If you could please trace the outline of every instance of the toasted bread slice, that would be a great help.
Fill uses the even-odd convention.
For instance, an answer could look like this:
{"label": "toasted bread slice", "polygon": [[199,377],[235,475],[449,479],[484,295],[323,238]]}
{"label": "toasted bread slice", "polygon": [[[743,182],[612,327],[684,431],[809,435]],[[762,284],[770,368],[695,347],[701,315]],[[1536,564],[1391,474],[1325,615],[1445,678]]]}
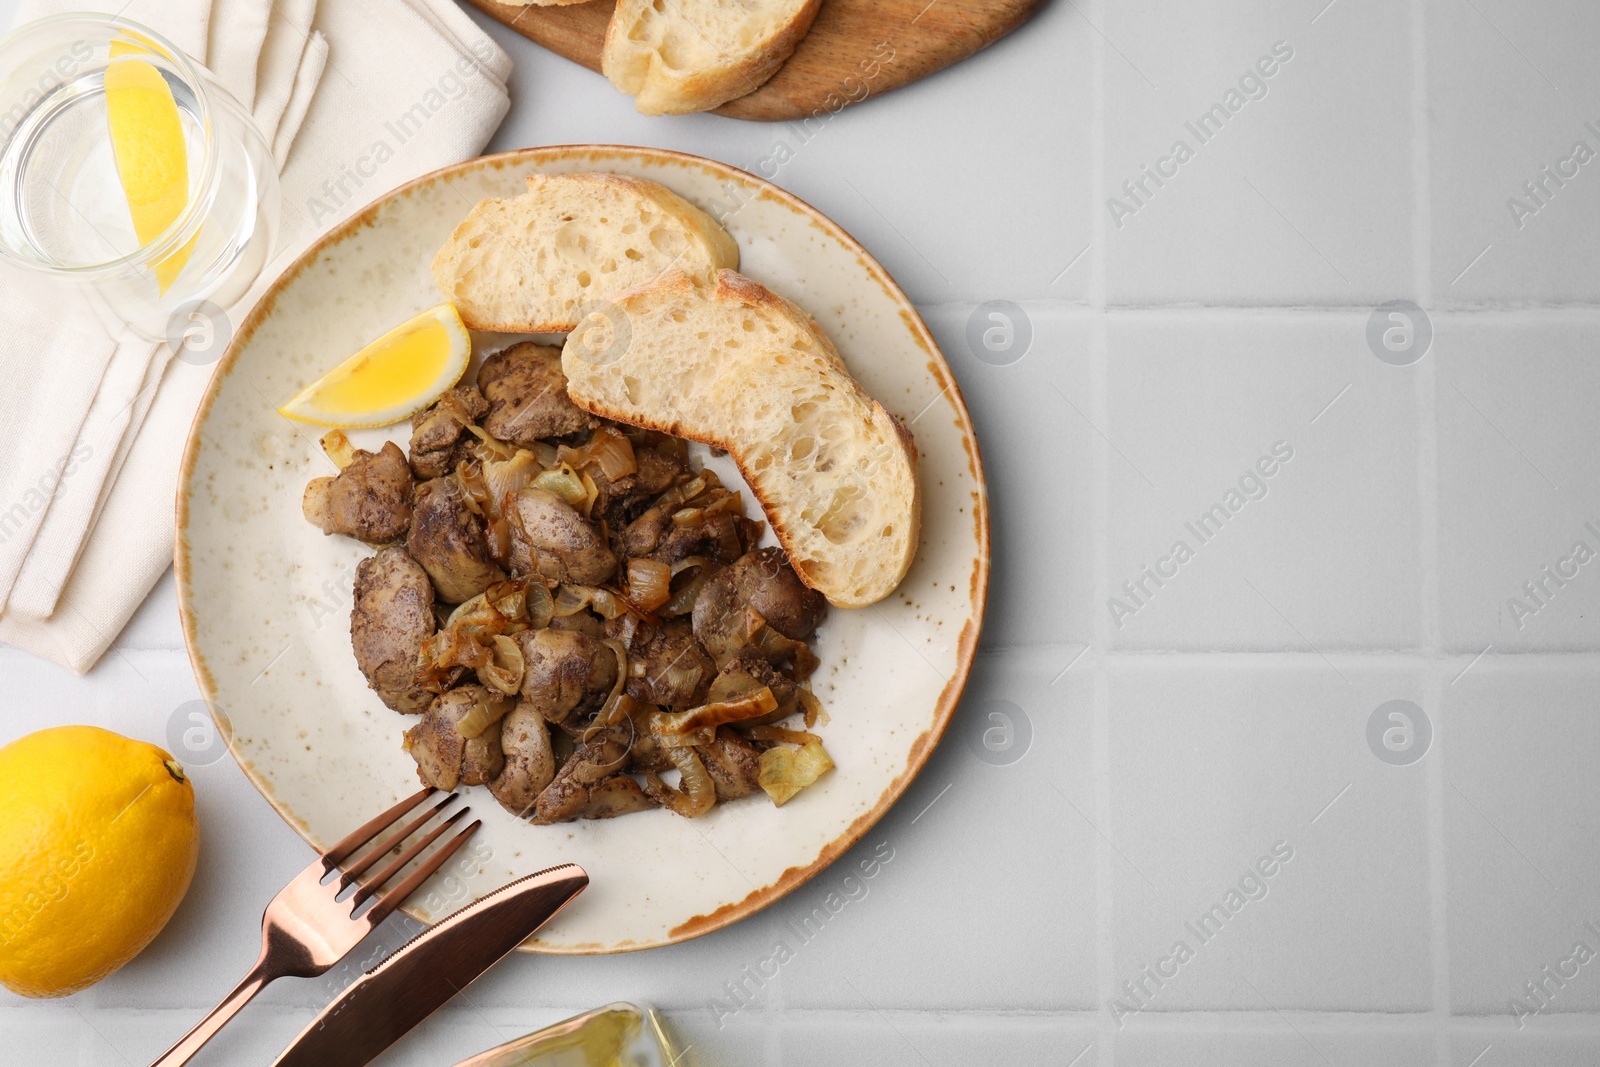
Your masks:
{"label": "toasted bread slice", "polygon": [[726,450],[734,457],[801,579],[841,607],[865,606],[886,597],[902,580],[916,552],[920,520],[915,447],[910,433],[853,379],[831,343],[803,311],[737,272],[722,270],[709,280],[676,270],[612,297],[609,308],[592,312],[566,340],[562,360],[572,401],[595,414],[703,442]]}
{"label": "toasted bread slice", "polygon": [[515,333],[567,332],[577,323],[580,309],[674,267],[709,276],[715,269],[738,266],[738,248],[730,236],[707,214],[668,189],[650,180],[604,173],[528,176],[528,192],[513,198],[481,200],[453,232],[431,263],[435,283],[471,329]]}
{"label": "toasted bread slice", "polygon": [[670,0],[619,0],[606,32],[601,69],[618,89],[636,97],[637,111],[647,114],[680,114],[708,110],[753,91],[773,76],[809,29],[822,0]]}

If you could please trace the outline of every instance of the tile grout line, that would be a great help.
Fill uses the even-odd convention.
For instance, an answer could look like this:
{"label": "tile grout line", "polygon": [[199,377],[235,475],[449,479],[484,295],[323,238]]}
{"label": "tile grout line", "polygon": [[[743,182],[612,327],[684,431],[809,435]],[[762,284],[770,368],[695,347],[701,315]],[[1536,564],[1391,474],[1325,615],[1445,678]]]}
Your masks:
{"label": "tile grout line", "polygon": [[[1115,995],[1114,888],[1114,862],[1109,842],[1097,833],[1094,840],[1096,913],[1095,940],[1097,1008],[1095,1015],[1096,1027],[1097,1060],[1101,1067],[1115,1067],[1115,1030],[1109,1006]],[[1097,665],[1094,674],[1091,738],[1094,779],[1094,814],[1097,822],[1109,832],[1116,832],[1111,815],[1113,805],[1110,766],[1110,718],[1109,679],[1103,666]]]}
{"label": "tile grout line", "polygon": [[[1347,648],[1328,645],[1321,654],[1301,648],[1225,648],[1127,647],[1099,653],[1096,660],[1110,664],[1171,664],[1189,666],[1206,663],[1223,665],[1290,668],[1308,664],[1326,663],[1324,658],[1352,668],[1383,666],[1439,666],[1453,669],[1452,679],[1471,666],[1475,675],[1486,652],[1482,648],[1432,652],[1421,649]],[[1556,648],[1540,650],[1494,650],[1495,660],[1501,664],[1546,669],[1566,667],[1593,669],[1600,666],[1600,651]],[[1077,639],[1028,644],[997,645],[983,648],[979,656],[1024,655],[1047,656],[1052,664],[1080,647]]]}
{"label": "tile grout line", "polygon": [[[1091,209],[1090,234],[1094,245],[1090,268],[1089,301],[1093,318],[1090,339],[1090,408],[1097,425],[1104,425],[1108,406],[1109,363],[1105,309],[1108,264],[1106,216],[1096,208],[1105,197],[1106,77],[1106,41],[1100,35],[1091,40],[1094,112],[1090,129]],[[1108,842],[1098,834],[1094,840],[1096,1025],[1094,1062],[1100,1067],[1115,1067],[1115,1034],[1108,1006],[1115,986],[1113,859]],[[1097,610],[1091,628],[1093,678],[1091,723],[1093,810],[1097,822],[1113,834],[1110,752],[1109,689],[1102,652],[1107,646],[1108,624]],[[1110,449],[1107,441],[1097,436],[1093,442],[1094,453],[1091,507],[1100,520],[1094,524],[1092,571],[1094,605],[1104,601],[1109,584],[1109,553],[1106,514],[1109,498]],[[1103,0],[1087,0],[1097,22],[1104,22]]]}
{"label": "tile grout line", "polygon": [[[1182,1009],[1141,1012],[1128,1021],[1126,1030],[1141,1032],[1227,1033],[1253,1030],[1282,1033],[1283,1014],[1315,1033],[1331,1033],[1343,1028],[1367,1032],[1432,1033],[1434,1012],[1430,1009],[1400,1011],[1287,1008],[1278,1011],[1262,1009]],[[993,1019],[1048,1024],[1061,1020],[1091,1024],[1100,1009],[1062,1008],[851,1007],[839,1006],[785,1006],[785,1013],[795,1017],[906,1018]],[[441,1018],[488,1018],[494,1026],[513,1026],[532,1012],[544,1011],[554,1015],[574,1015],[594,1006],[590,1000],[542,1003],[533,1006],[504,1003],[486,1004],[477,1009],[458,1004],[441,1009]],[[149,1019],[178,1022],[215,1006],[209,1001],[184,1005],[140,1006],[125,1004],[93,1007],[94,1018],[122,1026]],[[1540,1032],[1553,1036],[1600,1036],[1600,1011],[1576,1010],[1542,1016]],[[1511,1015],[1503,1014],[1461,1014],[1450,1019],[1453,1033],[1517,1034]],[[276,1001],[253,1004],[251,1013],[271,1018],[302,1022],[317,1011],[317,1004]],[[652,1002],[656,1008],[675,1015],[704,1011],[704,1001],[673,1001]],[[0,1012],[34,1019],[44,1010],[29,1004],[0,1006]],[[53,1015],[53,1022],[70,1021],[77,1016],[71,1010]]]}
{"label": "tile grout line", "polygon": [[1424,675],[1423,705],[1434,709],[1431,750],[1425,757],[1425,809],[1428,862],[1431,971],[1433,980],[1432,997],[1436,1062],[1442,1067],[1450,1067],[1452,1060],[1450,1044],[1452,1013],[1450,986],[1448,922],[1448,874],[1447,851],[1444,829],[1445,783],[1444,756],[1445,728],[1441,704],[1443,692],[1443,668],[1437,666],[1427,669]]}
{"label": "tile grout line", "polygon": [[[1086,315],[1102,312],[1117,316],[1180,315],[1250,315],[1260,317],[1276,315],[1339,316],[1354,312],[1364,313],[1372,311],[1373,303],[1326,302],[1316,303],[1229,303],[1167,302],[1149,303],[1097,300],[1092,296],[1084,298],[1026,297],[1016,301],[1022,307],[1042,312]],[[1593,319],[1600,315],[1600,302],[1545,302],[1519,301],[1452,303],[1448,302],[1429,311],[1436,315],[1512,317],[1519,320],[1534,317]],[[943,310],[969,310],[979,302],[977,296],[960,299],[929,299],[913,296],[910,302],[920,312],[937,312]],[[1430,225],[1414,222],[1412,229],[1432,232]]]}
{"label": "tile grout line", "polygon": [[[1423,668],[1422,704],[1433,715],[1432,751],[1424,769],[1426,837],[1428,857],[1431,993],[1434,1057],[1437,1067],[1451,1067],[1453,1060],[1450,1037],[1451,1010],[1448,925],[1448,867],[1444,820],[1443,672],[1440,609],[1440,580],[1437,385],[1438,338],[1435,331],[1433,359],[1423,358],[1416,367],[1417,443],[1417,491],[1419,512],[1419,557],[1422,634],[1422,651],[1433,663]],[[1428,113],[1427,0],[1411,0],[1412,91],[1411,96],[1413,210],[1412,214],[1413,276],[1417,303],[1426,309],[1433,305],[1431,166]]]}
{"label": "tile grout line", "polygon": [[[1108,237],[1106,214],[1097,207],[1106,197],[1106,157],[1105,140],[1106,128],[1105,39],[1098,35],[1092,39],[1093,101],[1094,113],[1090,128],[1090,233],[1093,249],[1090,265],[1090,282],[1087,296],[1088,310],[1097,322],[1103,323],[1107,305]],[[1104,22],[1103,0],[1088,0],[1098,22]]]}

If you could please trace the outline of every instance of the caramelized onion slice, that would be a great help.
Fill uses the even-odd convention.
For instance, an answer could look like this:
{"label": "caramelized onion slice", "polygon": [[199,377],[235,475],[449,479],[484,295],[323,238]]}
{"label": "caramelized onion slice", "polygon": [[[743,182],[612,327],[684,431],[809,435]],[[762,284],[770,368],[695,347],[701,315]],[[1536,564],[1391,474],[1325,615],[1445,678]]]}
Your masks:
{"label": "caramelized onion slice", "polygon": [[695,572],[681,587],[674,591],[660,613],[673,618],[691,612],[700,593],[715,569],[709,560],[700,556],[693,556],[684,559],[673,565],[670,570],[671,578],[675,579],[688,569],[695,568]]}
{"label": "caramelized onion slice", "polygon": [[553,600],[553,616],[561,618],[573,615],[587,607],[592,599],[590,587],[567,584],[559,586]]}
{"label": "caramelized onion slice", "polygon": [[481,593],[453,608],[442,629],[453,629],[465,625],[471,625],[476,621],[480,622],[487,618],[486,612],[487,608],[487,593]]}
{"label": "caramelized onion slice", "polygon": [[714,479],[714,473],[708,470],[701,470],[694,478],[665,490],[652,502],[652,507],[680,505],[694,498],[706,490],[707,486],[713,483],[707,479]]}
{"label": "caramelized onion slice", "polygon": [[670,713],[662,712],[651,712],[648,717],[648,729],[654,740],[663,748],[684,747],[693,747],[712,744],[715,740],[716,726],[705,727],[682,733],[671,730],[668,723]]}
{"label": "caramelized onion slice", "polygon": [[484,594],[492,607],[508,622],[502,632],[514,633],[526,628],[537,628],[547,625],[550,617],[549,608],[551,601],[549,591],[537,580],[508,579],[491,585]]}
{"label": "caramelized onion slice", "polygon": [[504,515],[507,496],[529,485],[541,470],[534,452],[519,448],[509,459],[485,458],[481,465],[481,476],[486,492],[488,510],[496,517]]}
{"label": "caramelized onion slice", "polygon": [[468,421],[463,423],[464,427],[478,438],[478,442],[474,444],[472,451],[479,459],[492,458],[506,460],[513,458],[518,449],[517,447],[492,437],[487,431],[473,422]]}
{"label": "caramelized onion slice", "polygon": [[661,679],[662,689],[667,692],[694,693],[697,689],[702,677],[702,669],[700,665],[681,666],[676,661],[662,672]]}
{"label": "caramelized onion slice", "polygon": [[342,470],[350,464],[354,458],[352,445],[342,430],[334,429],[320,437],[320,443],[323,449],[330,459]]}
{"label": "caramelized onion slice", "polygon": [[786,744],[803,745],[813,741],[820,742],[821,738],[817,735],[806,731],[793,729],[777,725],[758,725],[743,728],[744,734],[752,740],[759,741],[778,742]]}
{"label": "caramelized onion slice", "polygon": [[746,695],[762,687],[762,683],[751,675],[743,672],[721,673],[714,679],[708,690],[708,702],[727,702]]}
{"label": "caramelized onion slice", "polygon": [[776,805],[780,807],[802,790],[813,784],[835,765],[818,740],[811,740],[797,748],[782,745],[776,746],[762,753],[759,759],[758,782]]}
{"label": "caramelized onion slice", "polygon": [[577,507],[585,501],[587,493],[579,474],[570,465],[563,463],[559,467],[544,471],[532,478],[532,485],[556,495],[569,505]]}
{"label": "caramelized onion slice", "polygon": [[778,703],[769,686],[763,686],[733,700],[711,703],[679,712],[662,715],[661,734],[684,734],[697,730],[759,717],[776,710]]}
{"label": "caramelized onion slice", "polygon": [[808,730],[821,725],[826,725],[830,718],[820,701],[810,689],[802,687],[798,691],[799,702],[804,711],[804,722]]}
{"label": "caramelized onion slice", "polygon": [[630,715],[624,715],[630,729],[625,741],[608,732],[602,740],[586,742],[592,746],[591,753],[608,757],[602,762],[590,762],[586,759],[575,767],[572,773],[573,780],[585,785],[591,785],[621,769],[628,761],[638,731]]}
{"label": "caramelized onion slice", "polygon": [[623,645],[614,639],[606,638],[602,643],[612,651],[617,661],[616,678],[604,704],[582,736],[583,741],[588,742],[607,727],[623,718],[629,718],[631,730],[636,728],[631,719],[636,705],[624,692],[628,669],[628,654]]}
{"label": "caramelized onion slice", "polygon": [[457,606],[447,619],[443,629],[464,631],[470,635],[484,638],[520,631],[533,623],[533,617],[529,611],[530,597],[537,602],[540,590],[547,599],[549,593],[536,583],[529,583],[514,579],[508,579],[493,584],[482,593]]}
{"label": "caramelized onion slice", "polygon": [[509,637],[502,635],[492,638],[489,660],[478,668],[479,679],[487,686],[509,696],[517,694],[520,688],[525,670],[524,656],[519,645]]}
{"label": "caramelized onion slice", "polygon": [[669,786],[653,773],[647,775],[646,793],[677,814],[690,818],[698,817],[711,809],[716,801],[715,784],[693,748],[665,748],[668,757],[681,775],[680,785],[676,788]]}
{"label": "caramelized onion slice", "polygon": [[614,427],[604,426],[595,431],[585,448],[591,460],[598,465],[608,481],[615,482],[637,472],[637,462],[632,443]]}
{"label": "caramelized onion slice", "polygon": [[491,558],[504,565],[509,559],[512,544],[510,522],[502,517],[487,520],[485,532],[487,545]]}
{"label": "caramelized onion slice", "polygon": [[440,669],[459,666],[474,669],[489,661],[490,653],[484,644],[474,639],[473,635],[464,627],[442,629],[426,641],[419,652],[419,670]]}
{"label": "caramelized onion slice", "polygon": [[557,617],[567,617],[587,607],[591,607],[605,619],[610,620],[622,615],[627,611],[627,605],[608,589],[564,583],[558,590],[553,605],[553,615]]}
{"label": "caramelized onion slice", "polygon": [[580,481],[584,491],[584,495],[581,506],[581,512],[586,519],[591,518],[593,506],[599,495],[598,487],[586,470],[580,473]]}
{"label": "caramelized onion slice", "polygon": [[[801,679],[809,677],[819,665],[819,661],[806,642],[790,639],[771,627],[765,620],[756,615],[760,624],[751,629],[749,642],[769,661],[779,661],[786,660],[792,665],[794,674]],[[755,614],[752,609],[747,608],[747,613]]]}
{"label": "caramelized onion slice", "polygon": [[513,702],[505,699],[495,699],[488,702],[478,701],[457,723],[457,732],[464,738],[469,740],[477,738],[488,728],[501,720],[513,708]]}
{"label": "caramelized onion slice", "polygon": [[630,601],[644,611],[652,612],[668,602],[672,596],[671,588],[672,568],[662,561],[634,557],[627,562],[627,589]]}
{"label": "caramelized onion slice", "polygon": [[482,461],[474,459],[459,463],[454,471],[449,476],[454,480],[461,491],[463,499],[469,511],[480,517],[486,516],[489,497],[488,489],[483,479]]}
{"label": "caramelized onion slice", "polygon": [[626,698],[624,691],[628,673],[629,662],[627,650],[618,640],[604,637],[603,643],[616,657],[616,679],[606,701],[597,717],[597,721],[614,722],[619,713],[626,714],[629,709],[624,708],[622,703]]}

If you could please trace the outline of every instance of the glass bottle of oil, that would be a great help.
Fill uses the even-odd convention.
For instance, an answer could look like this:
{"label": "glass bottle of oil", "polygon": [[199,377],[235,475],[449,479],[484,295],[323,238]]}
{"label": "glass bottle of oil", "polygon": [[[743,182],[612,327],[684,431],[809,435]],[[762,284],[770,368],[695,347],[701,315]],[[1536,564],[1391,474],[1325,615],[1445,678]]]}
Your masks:
{"label": "glass bottle of oil", "polygon": [[617,1003],[577,1016],[463,1061],[458,1067],[690,1067],[690,1062],[675,1049],[657,1012],[627,1003]]}

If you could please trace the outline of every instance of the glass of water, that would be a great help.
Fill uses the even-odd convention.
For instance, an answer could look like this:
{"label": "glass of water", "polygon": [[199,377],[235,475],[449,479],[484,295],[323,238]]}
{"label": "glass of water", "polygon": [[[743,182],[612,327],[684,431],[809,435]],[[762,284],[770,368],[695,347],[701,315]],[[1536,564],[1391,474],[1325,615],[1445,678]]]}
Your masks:
{"label": "glass of water", "polygon": [[[204,300],[224,306],[243,296],[268,260],[276,234],[279,209],[278,176],[269,146],[247,110],[203,69],[160,35],[127,19],[71,13],[30,23],[0,38],[0,262],[83,288],[97,308],[149,338],[163,338]],[[112,122],[121,121],[120,138],[113,139]]]}

